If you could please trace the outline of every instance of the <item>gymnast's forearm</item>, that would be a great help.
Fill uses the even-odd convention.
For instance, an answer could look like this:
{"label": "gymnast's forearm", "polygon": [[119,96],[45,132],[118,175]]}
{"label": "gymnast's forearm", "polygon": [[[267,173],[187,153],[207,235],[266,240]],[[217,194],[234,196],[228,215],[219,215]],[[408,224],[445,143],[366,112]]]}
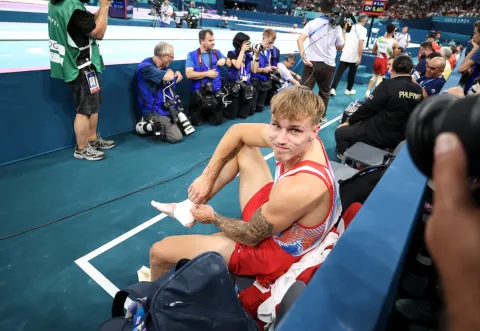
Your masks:
{"label": "gymnast's forearm", "polygon": [[214,224],[222,230],[228,237],[236,242],[249,246],[255,246],[265,239],[269,237],[273,234],[273,225],[267,222],[267,221],[261,214],[261,209],[258,209],[252,216],[249,222],[234,218],[229,218],[216,213],[215,214]]}
{"label": "gymnast's forearm", "polygon": [[209,163],[202,174],[211,180],[215,181],[223,167],[231,160],[237,155],[244,145],[237,125],[233,125],[225,134],[218,145]]}

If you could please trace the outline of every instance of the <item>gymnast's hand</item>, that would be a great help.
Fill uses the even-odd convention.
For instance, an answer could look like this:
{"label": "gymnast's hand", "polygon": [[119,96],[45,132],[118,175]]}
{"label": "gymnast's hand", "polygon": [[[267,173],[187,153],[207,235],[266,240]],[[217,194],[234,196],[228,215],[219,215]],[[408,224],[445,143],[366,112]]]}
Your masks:
{"label": "gymnast's hand", "polygon": [[212,181],[206,176],[203,174],[195,179],[188,189],[188,199],[195,204],[202,204],[207,202],[209,193],[212,189],[213,185]]}
{"label": "gymnast's hand", "polygon": [[480,277],[480,209],[473,199],[469,182],[467,181],[468,171],[467,159],[464,147],[458,138],[452,134],[442,134],[436,139],[433,174],[433,178],[435,190],[432,217],[427,221],[426,236],[426,241],[434,261],[437,266],[444,288],[444,292],[451,324],[449,330],[479,330],[480,320],[478,313],[480,306],[480,286],[478,281]]}
{"label": "gymnast's hand", "polygon": [[191,212],[194,217],[195,220],[203,224],[212,224],[215,219],[215,214],[214,210],[211,206],[202,204],[198,204],[192,206]]}

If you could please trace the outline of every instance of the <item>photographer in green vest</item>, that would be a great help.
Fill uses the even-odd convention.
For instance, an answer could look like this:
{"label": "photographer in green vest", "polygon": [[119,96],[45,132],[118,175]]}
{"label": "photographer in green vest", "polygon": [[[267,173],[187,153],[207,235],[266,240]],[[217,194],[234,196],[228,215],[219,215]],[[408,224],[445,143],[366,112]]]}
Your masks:
{"label": "photographer in green vest", "polygon": [[200,10],[197,8],[195,8],[195,2],[193,1],[190,2],[190,7],[188,11],[187,22],[189,26],[189,28],[194,29],[196,29],[198,25],[198,21],[200,18],[200,14],[201,16]]}
{"label": "photographer in green vest", "polygon": [[75,158],[93,161],[104,159],[104,153],[99,149],[109,149],[115,146],[115,142],[102,139],[96,131],[102,91],[98,75],[105,68],[97,40],[102,40],[106,31],[108,18],[108,12],[111,2],[107,0],[99,0],[100,7],[96,14],[92,14],[84,7],[89,0],[50,0],[48,7],[48,24],[49,42],[51,77],[60,79],[67,83],[72,92],[76,107],[76,115],[74,125],[77,143],[74,154]]}

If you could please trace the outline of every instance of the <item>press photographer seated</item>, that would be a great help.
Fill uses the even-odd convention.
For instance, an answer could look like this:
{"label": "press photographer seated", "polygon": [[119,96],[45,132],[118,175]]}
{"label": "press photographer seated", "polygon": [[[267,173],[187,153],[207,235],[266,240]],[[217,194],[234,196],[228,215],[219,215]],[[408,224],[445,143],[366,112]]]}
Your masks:
{"label": "press photographer seated", "polygon": [[229,69],[230,91],[230,97],[231,103],[224,113],[225,118],[233,119],[237,117],[244,118],[244,119],[255,113],[255,106],[254,102],[255,90],[251,80],[251,73],[256,73],[258,68],[258,62],[253,61],[253,57],[251,47],[250,38],[247,34],[240,32],[235,35],[232,43],[234,47],[234,50],[228,52],[227,57],[232,61]]}
{"label": "press photographer seated", "polygon": [[340,125],[335,131],[336,147],[338,155],[341,158],[346,150],[357,142],[362,142],[383,149],[394,149],[401,141],[405,140],[406,125],[410,115],[415,107],[423,100],[423,93],[422,89],[419,85],[412,81],[413,62],[411,58],[405,55],[401,55],[396,57],[393,63],[391,75],[391,79],[382,81],[369,97],[363,105],[358,108],[349,118],[346,122]]}
{"label": "press photographer seated", "polygon": [[228,92],[223,86],[219,67],[226,65],[226,58],[220,51],[214,48],[215,44],[213,31],[209,29],[204,29],[199,32],[199,39],[200,47],[188,54],[185,65],[186,69],[186,78],[192,80],[192,84],[190,100],[189,104],[191,120],[193,125],[200,125],[204,120],[208,120],[212,125],[218,125],[222,123],[226,99]]}
{"label": "press photographer seated", "polygon": [[183,78],[180,72],[174,72],[167,67],[174,60],[174,50],[172,46],[165,42],[161,42],[154,48],[154,56],[147,58],[140,63],[136,70],[136,85],[138,105],[142,114],[142,119],[137,125],[137,132],[141,134],[153,134],[158,138],[171,143],[179,142],[182,138],[182,133],[178,125],[179,120],[177,112],[182,108],[180,99],[174,91],[175,83],[179,83]]}
{"label": "press photographer seated", "polygon": [[[292,53],[286,56],[283,61],[278,63],[277,66],[279,73],[281,77],[282,83],[281,89],[291,86],[301,86],[300,82],[301,78],[298,74],[290,70],[296,62],[296,55]],[[295,76],[295,78],[292,77]]]}

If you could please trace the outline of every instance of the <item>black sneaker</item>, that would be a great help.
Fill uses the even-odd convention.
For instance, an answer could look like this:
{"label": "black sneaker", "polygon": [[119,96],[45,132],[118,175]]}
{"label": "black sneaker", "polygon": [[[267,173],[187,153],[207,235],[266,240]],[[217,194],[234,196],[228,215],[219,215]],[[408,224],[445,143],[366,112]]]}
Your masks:
{"label": "black sneaker", "polygon": [[95,149],[90,146],[90,144],[86,144],[88,145],[83,149],[78,151],[78,147],[75,148],[74,157],[78,159],[85,159],[90,161],[94,161],[101,160],[104,158],[104,153]]}
{"label": "black sneaker", "polygon": [[101,137],[99,133],[97,133],[97,140],[88,143],[95,149],[104,149],[104,150],[113,148],[114,146],[115,148],[115,142],[110,140],[105,140],[102,138]]}

